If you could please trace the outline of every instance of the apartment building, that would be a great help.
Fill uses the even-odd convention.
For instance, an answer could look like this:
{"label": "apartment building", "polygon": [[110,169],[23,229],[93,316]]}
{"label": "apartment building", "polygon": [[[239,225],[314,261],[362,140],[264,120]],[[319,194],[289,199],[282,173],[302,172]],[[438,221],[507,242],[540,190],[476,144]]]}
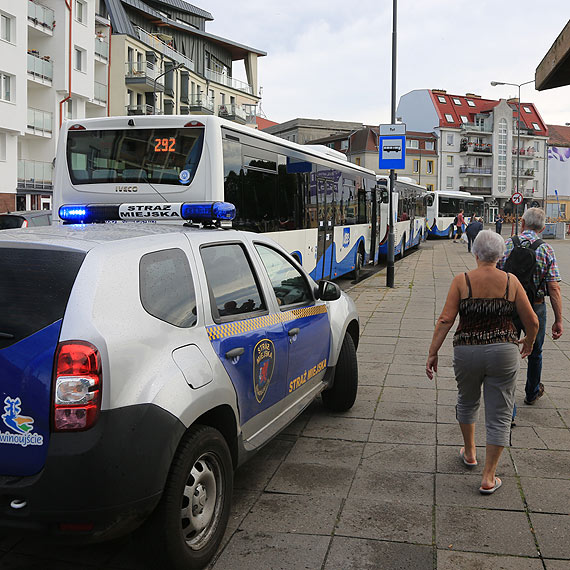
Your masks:
{"label": "apartment building", "polygon": [[[256,110],[260,100],[258,96],[257,60],[264,52],[207,33],[204,26],[213,19],[210,13],[181,0],[0,0],[0,212],[11,210],[46,209],[51,208],[53,162],[55,155],[59,128],[63,120],[112,115],[161,114],[215,114],[256,128]],[[233,78],[233,62],[242,61],[247,82]]]}
{"label": "apartment building", "polygon": [[398,106],[397,114],[409,129],[435,132],[438,138],[438,168],[436,189],[464,190],[474,194],[484,196],[486,219],[492,221],[498,212],[508,213],[514,209],[509,198],[517,190],[523,194],[524,200],[523,206],[544,205],[546,194],[547,158],[547,128],[533,103],[520,103],[520,118],[518,128],[519,104],[518,99],[500,100],[485,99],[476,94],[454,95],[442,90],[424,90],[412,91],[402,96]]}
{"label": "apartment building", "polygon": [[[399,176],[406,176],[418,184],[424,185],[429,190],[434,190],[437,183],[437,170],[438,160],[437,147],[438,137],[432,132],[407,131],[406,136],[406,154],[405,169],[396,171]],[[367,126],[348,133],[336,134],[313,140],[310,144],[321,144],[346,154],[348,160],[360,166],[373,170],[378,174],[389,175],[389,171],[379,169],[379,151],[378,147],[379,133],[379,127],[371,126]]]}

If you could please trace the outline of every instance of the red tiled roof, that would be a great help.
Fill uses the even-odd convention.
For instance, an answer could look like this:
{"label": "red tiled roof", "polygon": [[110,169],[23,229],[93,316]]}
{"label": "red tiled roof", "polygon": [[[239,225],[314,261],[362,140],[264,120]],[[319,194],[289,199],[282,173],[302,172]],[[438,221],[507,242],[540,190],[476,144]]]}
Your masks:
{"label": "red tiled roof", "polygon": [[548,143],[553,146],[565,146],[570,147],[570,126],[552,125],[547,125],[548,129],[549,136]]}
{"label": "red tiled roof", "polygon": [[256,116],[256,123],[259,130],[262,130],[267,128],[271,126],[278,125],[279,123],[269,120],[259,116]]}
{"label": "red tiled roof", "polygon": [[[469,123],[475,122],[475,114],[490,112],[499,104],[499,100],[493,100],[465,95],[454,95],[446,92],[429,90],[429,93],[439,118],[440,123],[439,126],[444,127],[459,128],[463,122],[460,116],[466,116]],[[521,118],[523,125],[527,128],[536,130],[539,136],[547,136],[547,128],[534,104],[530,103],[521,103]],[[514,116],[516,120],[517,107],[516,103],[509,103],[514,111]],[[450,122],[445,115],[450,115],[452,119]],[[535,129],[533,122],[538,125],[540,129]],[[531,112],[525,112],[527,108]],[[441,96],[442,101],[438,100]]]}

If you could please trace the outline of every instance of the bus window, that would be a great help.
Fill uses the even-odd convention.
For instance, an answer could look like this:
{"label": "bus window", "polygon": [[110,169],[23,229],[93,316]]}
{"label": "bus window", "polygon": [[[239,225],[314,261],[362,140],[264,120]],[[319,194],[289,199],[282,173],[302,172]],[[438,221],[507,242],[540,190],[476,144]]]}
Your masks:
{"label": "bus window", "polygon": [[287,173],[286,161],[286,157],[279,155],[278,160],[277,207],[279,218],[279,222],[278,231],[289,230],[302,229],[302,219],[300,215],[302,204],[301,198],[300,179],[301,175],[293,173]]}

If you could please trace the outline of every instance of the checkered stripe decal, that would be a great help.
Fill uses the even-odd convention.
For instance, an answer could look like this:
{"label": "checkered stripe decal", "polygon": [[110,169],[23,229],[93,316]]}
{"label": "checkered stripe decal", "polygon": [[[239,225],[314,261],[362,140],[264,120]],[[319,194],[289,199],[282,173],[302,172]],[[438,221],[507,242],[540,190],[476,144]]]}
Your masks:
{"label": "checkered stripe decal", "polygon": [[219,340],[228,337],[256,330],[283,322],[281,323],[289,322],[293,320],[313,316],[327,312],[327,306],[323,304],[310,307],[295,309],[275,315],[267,315],[250,319],[206,327],[208,334],[210,340]]}

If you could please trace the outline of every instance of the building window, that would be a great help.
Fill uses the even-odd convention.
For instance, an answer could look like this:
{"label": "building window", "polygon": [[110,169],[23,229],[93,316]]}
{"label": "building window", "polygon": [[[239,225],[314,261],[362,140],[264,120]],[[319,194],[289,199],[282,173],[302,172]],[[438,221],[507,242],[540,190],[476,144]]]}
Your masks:
{"label": "building window", "polygon": [[461,115],[461,120],[463,124],[468,123],[468,117],[463,115]]}
{"label": "building window", "polygon": [[446,121],[451,123],[454,122],[453,117],[451,114],[445,114]]}
{"label": "building window", "polygon": [[0,100],[10,102],[14,100],[14,91],[15,77],[11,75],[4,73],[0,72]]}
{"label": "building window", "polygon": [[429,191],[433,191],[434,189],[434,188],[433,184],[428,184],[427,183],[426,188]]}
{"label": "building window", "polygon": [[81,49],[82,48],[75,47],[74,52],[74,68],[75,70],[84,72],[85,70],[86,54],[85,50]]}
{"label": "building window", "polygon": [[523,108],[525,112],[530,114],[531,113],[531,109],[529,107],[525,106],[523,106]]}
{"label": "building window", "polygon": [[507,171],[507,138],[508,134],[507,123],[505,119],[501,119],[499,122],[498,137],[498,162],[497,185],[499,193],[505,193],[507,186],[507,179],[506,175]]}
{"label": "building window", "polygon": [[420,167],[420,160],[414,159],[413,162],[413,172],[415,173],[419,173]]}
{"label": "building window", "polygon": [[445,97],[440,95],[439,97],[438,95],[438,98],[439,102],[444,103],[446,103],[447,102]]}
{"label": "building window", "polygon": [[451,155],[447,155],[447,166],[452,167],[453,167],[453,158],[455,158]]}
{"label": "building window", "polygon": [[461,100],[457,98],[453,98],[454,103],[459,106],[461,106]]}
{"label": "building window", "polygon": [[535,151],[535,152],[539,152],[540,148],[540,144],[539,141],[533,141],[533,147]]}
{"label": "building window", "polygon": [[340,149],[343,150],[348,150],[349,146],[348,138],[340,141]]}
{"label": "building window", "polygon": [[474,102],[471,100],[465,100],[467,101],[467,105],[471,107],[475,107],[476,106]]}
{"label": "building window", "polygon": [[82,0],[75,0],[75,19],[77,22],[85,24],[87,17],[87,8],[85,2]]}
{"label": "building window", "polygon": [[356,158],[355,159],[355,164],[359,166],[361,165],[361,159],[362,158],[358,157]]}
{"label": "building window", "polygon": [[3,13],[0,16],[1,23],[0,30],[0,39],[12,43],[14,43],[12,38],[13,34],[12,32],[13,18]]}
{"label": "building window", "polygon": [[433,162],[432,160],[428,160],[427,163],[427,174],[433,174]]}
{"label": "building window", "polygon": [[447,176],[446,188],[453,188],[453,176]]}
{"label": "building window", "polygon": [[533,122],[532,125],[535,130],[540,130],[540,126],[535,122]]}
{"label": "building window", "polygon": [[447,145],[450,146],[454,145],[454,137],[453,133],[448,133],[446,138],[447,140]]}
{"label": "building window", "polygon": [[72,119],[73,117],[73,101],[72,99],[68,99],[66,103],[66,108],[65,115],[67,119]]}
{"label": "building window", "polygon": [[428,150],[434,150],[434,142],[432,141],[425,141],[425,149]]}
{"label": "building window", "polygon": [[406,142],[406,147],[408,148],[415,149],[419,149],[419,141],[416,139],[407,139]]}
{"label": "building window", "polygon": [[5,163],[6,159],[6,155],[7,137],[6,133],[0,133],[0,161]]}

